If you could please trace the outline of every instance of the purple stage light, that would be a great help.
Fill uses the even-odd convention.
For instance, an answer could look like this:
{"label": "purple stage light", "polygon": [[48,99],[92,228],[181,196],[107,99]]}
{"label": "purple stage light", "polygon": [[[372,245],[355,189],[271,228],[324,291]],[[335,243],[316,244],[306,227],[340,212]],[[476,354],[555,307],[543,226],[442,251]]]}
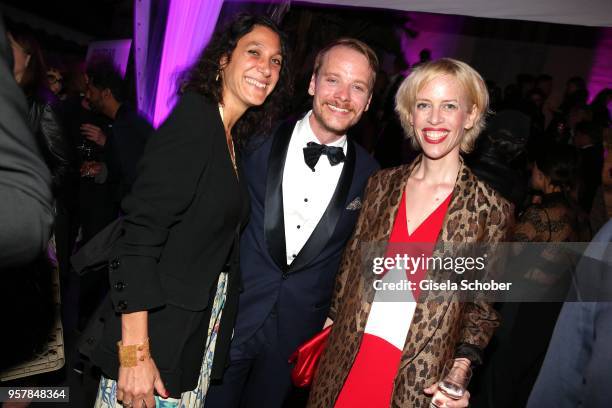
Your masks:
{"label": "purple stage light", "polygon": [[176,102],[176,83],[180,74],[191,66],[209,40],[213,32],[224,0],[171,0],[168,15],[163,46],[153,118],[153,124],[156,128],[164,121]]}
{"label": "purple stage light", "polygon": [[432,59],[436,59],[444,57],[456,57],[456,51],[457,43],[448,41],[448,35],[460,35],[464,24],[465,18],[461,16],[427,13],[405,13],[409,19],[405,25],[406,28],[415,30],[419,35],[415,38],[410,38],[404,31],[400,38],[402,52],[405,61],[411,65],[411,66],[419,61],[419,53],[424,49],[430,50]]}
{"label": "purple stage light", "polygon": [[590,102],[603,88],[612,88],[612,28],[601,28],[601,35],[596,49],[595,50],[592,64],[588,79],[587,86],[589,93]]}

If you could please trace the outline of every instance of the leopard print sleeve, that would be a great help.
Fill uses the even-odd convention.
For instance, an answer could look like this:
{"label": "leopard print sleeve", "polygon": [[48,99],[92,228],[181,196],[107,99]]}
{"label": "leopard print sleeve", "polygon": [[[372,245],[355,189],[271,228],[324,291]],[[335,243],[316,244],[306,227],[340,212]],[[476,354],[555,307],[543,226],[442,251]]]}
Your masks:
{"label": "leopard print sleeve", "polygon": [[[495,330],[499,326],[500,320],[499,314],[495,311],[491,303],[483,301],[477,301],[466,304],[463,313],[463,328],[459,345],[455,354],[456,357],[467,357],[475,364],[482,363],[482,352],[489,342]],[[485,243],[493,244],[506,241],[510,234],[514,221],[512,204],[497,194],[493,192],[488,209],[481,210],[487,213],[484,238]],[[487,191],[488,195],[491,195],[491,191]]]}

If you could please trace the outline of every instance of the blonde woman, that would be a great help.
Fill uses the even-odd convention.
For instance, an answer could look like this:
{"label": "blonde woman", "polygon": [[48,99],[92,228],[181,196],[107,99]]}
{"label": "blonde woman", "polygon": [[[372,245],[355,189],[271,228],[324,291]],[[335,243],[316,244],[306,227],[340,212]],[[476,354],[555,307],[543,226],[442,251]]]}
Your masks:
{"label": "blonde woman", "polygon": [[[363,264],[363,243],[429,243],[431,248],[442,243],[492,243],[503,239],[511,223],[512,209],[508,202],[477,178],[464,163],[461,154],[470,151],[483,126],[488,106],[488,94],[482,77],[467,64],[453,59],[443,59],[419,65],[404,81],[396,94],[396,108],[406,134],[422,152],[413,164],[380,171],[369,180],[359,220],[343,257],[329,316],[334,322],[327,347],[321,359],[310,396],[308,407],[426,407],[432,405],[442,407],[467,407],[470,392],[455,402],[440,392],[437,386],[445,362],[453,358],[457,367],[480,364],[483,351],[498,324],[497,314],[488,303],[434,302],[420,303],[416,292],[412,293],[414,301],[400,302],[397,308],[381,299],[382,293],[374,288],[374,274],[361,273],[370,267]],[[422,270],[422,278],[435,278],[435,270]]]}

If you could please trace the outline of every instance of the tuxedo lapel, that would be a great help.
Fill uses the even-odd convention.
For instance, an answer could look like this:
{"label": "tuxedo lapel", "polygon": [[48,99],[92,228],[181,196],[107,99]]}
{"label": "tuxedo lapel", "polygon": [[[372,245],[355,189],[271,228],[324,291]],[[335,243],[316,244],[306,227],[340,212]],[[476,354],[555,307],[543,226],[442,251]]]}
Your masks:
{"label": "tuxedo lapel", "polygon": [[281,124],[275,132],[268,161],[268,166],[266,184],[264,226],[264,234],[268,250],[272,258],[280,269],[284,272],[287,270],[286,255],[282,184],[284,167],[289,144],[296,122],[295,120],[290,120]]}
{"label": "tuxedo lapel", "polygon": [[347,141],[347,156],[337,185],[331,200],[313,232],[304,246],[289,267],[288,272],[293,272],[305,266],[315,257],[321,252],[330,239],[336,227],[337,223],[345,208],[355,169],[356,161],[356,154],[354,145],[352,141]]}

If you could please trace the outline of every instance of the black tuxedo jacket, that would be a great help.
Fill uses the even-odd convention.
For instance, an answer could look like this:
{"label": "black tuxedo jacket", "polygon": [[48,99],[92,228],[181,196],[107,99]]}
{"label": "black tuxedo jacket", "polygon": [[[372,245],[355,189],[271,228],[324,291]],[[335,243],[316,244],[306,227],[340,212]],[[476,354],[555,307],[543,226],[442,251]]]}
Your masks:
{"label": "black tuxedo jacket", "polygon": [[243,153],[243,167],[251,199],[251,212],[248,225],[241,238],[240,261],[244,289],[240,296],[239,309],[232,346],[238,346],[250,338],[274,309],[278,314],[279,333],[284,355],[288,357],[298,345],[322,329],[329,307],[341,255],[359,214],[360,198],[369,176],[379,168],[376,161],[362,148],[349,140],[346,161],[332,199],[308,241],[291,264],[287,266],[285,242],[282,187],[282,178],[288,146],[296,121],[291,120],[281,124],[258,148]]}
{"label": "black tuxedo jacket", "polygon": [[121,202],[124,212],[123,233],[112,249],[109,267],[111,304],[104,315],[104,326],[101,343],[93,350],[92,359],[111,378],[117,378],[118,367],[116,343],[121,337],[121,313],[149,310],[149,333],[151,352],[168,390],[174,395],[195,388],[202,361],[210,311],[221,270],[229,270],[229,286],[216,349],[212,378],[221,377],[232,331],[239,291],[238,246],[240,231],[248,216],[248,193],[245,186],[237,180],[229,154],[224,129],[217,106],[196,93],[186,93],[166,121],[148,140],[131,193]]}

